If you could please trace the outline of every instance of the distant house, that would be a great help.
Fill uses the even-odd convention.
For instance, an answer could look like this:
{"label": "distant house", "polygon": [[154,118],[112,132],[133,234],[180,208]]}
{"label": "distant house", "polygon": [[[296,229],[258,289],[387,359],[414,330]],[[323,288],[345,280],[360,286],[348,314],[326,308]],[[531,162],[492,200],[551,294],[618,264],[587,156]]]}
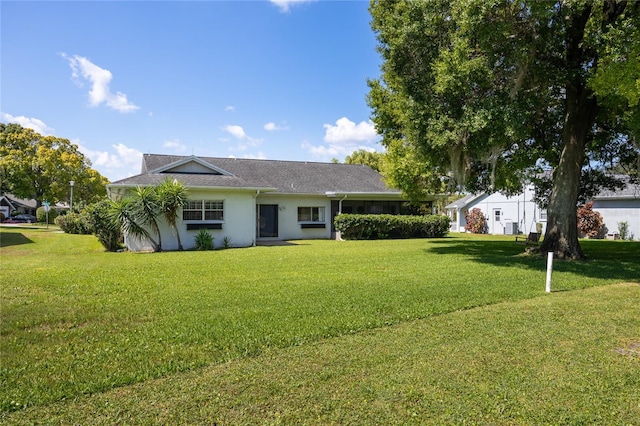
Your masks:
{"label": "distant house", "polygon": [[523,233],[536,232],[536,224],[541,222],[544,233],[546,226],[546,210],[540,209],[533,200],[534,190],[533,185],[524,186],[523,194],[513,196],[506,196],[499,193],[485,194],[487,193],[470,194],[445,206],[445,210],[451,221],[450,232],[465,232],[466,221],[465,217],[468,212],[475,208],[479,208],[483,213],[487,221],[488,234],[504,234],[509,235]]}
{"label": "distant house", "polygon": [[0,197],[0,213],[3,213],[6,219],[14,214],[27,214],[36,215],[36,200],[30,199],[22,199],[15,196],[11,194],[2,194]]}
{"label": "distant house", "polygon": [[[484,193],[470,194],[444,207],[450,219],[452,232],[465,232],[465,214],[475,208],[479,208],[487,219],[488,233],[493,234],[511,234],[535,232],[537,223],[542,224],[542,233],[546,231],[547,214],[545,209],[541,209],[533,200],[534,190],[533,185],[527,185],[522,194],[515,196],[506,196],[499,193],[488,194]],[[640,239],[640,188],[628,182],[623,189],[616,191],[604,190],[593,198],[593,209],[601,214],[608,233],[613,238],[615,234],[619,234],[618,223],[624,221],[628,223],[629,231],[635,235],[635,239]]]}
{"label": "distant house", "polygon": [[640,186],[627,182],[623,189],[615,191],[604,190],[593,198],[593,210],[601,214],[609,236],[615,239],[619,232],[618,222],[627,222],[629,232],[633,234],[636,240],[640,239]]}
{"label": "distant house", "polygon": [[[27,214],[36,215],[37,203],[35,199],[25,199],[19,198],[11,194],[5,194],[0,195],[0,213],[4,213],[5,219],[16,214]],[[57,203],[51,207],[59,213],[62,211],[68,211],[69,206],[65,204]]]}
{"label": "distant house", "polygon": [[[182,212],[178,227],[184,248],[194,247],[196,235],[200,229],[207,229],[214,237],[214,244],[219,247],[227,236],[232,246],[251,246],[261,241],[303,239],[329,239],[335,237],[333,218],[339,213],[380,213],[399,214],[407,212],[407,203],[399,190],[388,188],[383,181],[382,176],[368,166],[346,164],[164,155],[146,154],[143,158],[141,174],[107,184],[108,196],[113,199],[125,196],[135,187],[156,185],[167,177],[181,181],[189,189],[189,202]],[[167,224],[161,224],[162,249],[171,250],[177,249],[177,239]],[[143,250],[149,248],[147,243],[126,239],[130,250]]]}

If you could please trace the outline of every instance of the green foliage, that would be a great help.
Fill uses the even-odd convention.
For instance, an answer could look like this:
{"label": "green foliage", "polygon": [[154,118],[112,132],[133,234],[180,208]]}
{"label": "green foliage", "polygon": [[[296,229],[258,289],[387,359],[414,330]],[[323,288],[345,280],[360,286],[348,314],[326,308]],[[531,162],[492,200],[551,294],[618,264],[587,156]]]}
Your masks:
{"label": "green foliage", "polygon": [[603,218],[599,212],[593,210],[593,202],[589,202],[578,208],[577,212],[578,222],[578,230],[583,234],[591,238],[595,238],[602,237]]}
{"label": "green foliage", "polygon": [[486,234],[488,231],[488,227],[486,218],[480,208],[473,208],[471,211],[466,213],[465,218],[466,223],[465,228],[468,231],[475,234]]}
{"label": "green foliage", "polygon": [[117,224],[123,235],[125,235],[129,238],[141,240],[146,240],[150,241],[156,251],[159,250],[158,244],[144,226],[140,224],[141,220],[138,215],[139,210],[138,205],[135,199],[130,197],[120,199],[111,201],[108,213],[112,221]]}
{"label": "green foliage", "polygon": [[421,216],[374,214],[369,215],[349,214],[341,214],[335,217],[334,223],[337,231],[341,232],[341,236],[345,239],[370,239],[403,238],[428,238],[443,237],[448,233],[450,224],[448,217],[440,215],[429,215]]}
{"label": "green foliage", "polygon": [[622,240],[626,240],[633,241],[634,237],[634,234],[629,231],[629,226],[627,221],[622,221],[617,223],[618,228],[619,236]]}
{"label": "green foliage", "polygon": [[212,235],[205,229],[200,229],[198,233],[196,234],[195,239],[196,250],[204,251],[205,250],[214,250],[214,239]]}
{"label": "green foliage", "polygon": [[160,210],[162,214],[174,231],[177,238],[179,251],[183,249],[180,238],[180,234],[177,229],[177,222],[178,216],[181,210],[188,202],[188,191],[185,185],[175,179],[166,178],[155,188],[160,204]]}
{"label": "green foliage", "polygon": [[[589,191],[595,186],[610,185],[589,169],[608,171],[623,164],[635,169],[640,151],[640,113],[638,67],[640,8],[637,2],[544,1],[490,2],[483,0],[375,1],[371,2],[372,25],[383,62],[381,78],[369,81],[368,102],[372,109],[372,118],[387,150],[390,164],[381,170],[407,194],[418,194],[444,182],[450,190],[519,192],[524,184],[547,167],[555,170],[548,197],[548,224],[543,246],[561,257],[582,257],[577,238],[575,213],[580,191]],[[408,152],[416,161],[408,166],[403,152]]]}
{"label": "green foliage", "polygon": [[0,191],[9,192],[21,198],[52,201],[68,200],[70,195],[70,181],[74,181],[74,201],[81,203],[90,203],[106,195],[106,186],[108,180],[90,167],[92,163],[79,151],[78,146],[65,139],[52,136],[43,136],[28,128],[24,128],[17,124],[8,124],[0,123],[0,172],[2,176],[0,183]]}
{"label": "green foliage", "polygon": [[412,203],[417,204],[430,197],[434,194],[443,193],[446,188],[436,167],[415,147],[400,140],[396,141],[390,141],[387,145],[387,151],[385,155],[380,158],[380,171],[383,175],[388,186],[402,190],[404,196],[408,198]]}
{"label": "green foliage", "polygon": [[[46,223],[47,219],[47,212],[45,212],[44,207],[39,207],[36,211],[36,215],[38,222]],[[49,223],[54,223],[55,220],[58,215],[57,211],[53,208],[50,208],[49,212],[48,213],[48,219]]]}
{"label": "green foliage", "polygon": [[69,213],[65,215],[61,215],[55,218],[55,224],[60,227],[60,229],[66,233],[73,234],[92,234],[93,230],[89,216],[84,212],[80,213]]}
{"label": "green foliage", "polygon": [[2,212],[0,212],[0,222],[4,222],[4,221],[6,218],[4,213]]}
{"label": "green foliage", "polygon": [[[184,184],[174,179],[167,178],[158,185],[144,187],[138,186],[128,195],[112,203],[111,214],[112,218],[119,226],[123,234],[130,235],[134,238],[143,239],[148,239],[154,247],[155,252],[163,249],[158,221],[163,216],[177,236],[178,249],[182,250],[180,235],[176,227],[176,223],[179,213],[187,202],[188,191]],[[154,240],[153,235],[157,235],[158,241]],[[151,233],[145,228],[151,228]]]}
{"label": "green foliage", "polygon": [[225,236],[223,239],[223,248],[225,249],[229,249],[231,246],[231,240],[229,236]]}
{"label": "green foliage", "polygon": [[347,164],[359,164],[366,165],[379,172],[380,170],[380,161],[384,154],[373,151],[368,151],[364,149],[359,149],[346,157],[344,162]]}
{"label": "green foliage", "polygon": [[122,248],[123,237],[119,226],[113,219],[111,212],[112,204],[110,200],[104,199],[87,207],[85,211],[91,225],[93,232],[103,246],[108,251],[116,251]]}
{"label": "green foliage", "polygon": [[154,234],[158,236],[157,250],[162,250],[161,234],[159,229],[158,220],[162,214],[160,198],[156,187],[137,186],[133,191],[130,207],[135,221],[139,223],[141,227],[146,226],[150,226]]}

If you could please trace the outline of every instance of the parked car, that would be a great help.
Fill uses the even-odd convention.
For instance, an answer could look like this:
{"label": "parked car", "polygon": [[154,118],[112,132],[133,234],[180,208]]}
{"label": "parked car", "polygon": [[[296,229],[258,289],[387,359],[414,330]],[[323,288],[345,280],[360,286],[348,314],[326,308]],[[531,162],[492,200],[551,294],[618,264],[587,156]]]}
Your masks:
{"label": "parked car", "polygon": [[35,216],[28,214],[19,214],[17,215],[9,218],[4,222],[7,223],[33,223],[37,221],[37,219]]}

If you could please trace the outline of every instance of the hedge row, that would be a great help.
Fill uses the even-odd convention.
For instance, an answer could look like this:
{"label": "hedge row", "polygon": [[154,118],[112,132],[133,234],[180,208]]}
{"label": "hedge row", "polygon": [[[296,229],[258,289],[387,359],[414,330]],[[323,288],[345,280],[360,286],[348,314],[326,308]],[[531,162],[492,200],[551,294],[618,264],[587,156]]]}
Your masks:
{"label": "hedge row", "polygon": [[442,237],[448,234],[450,223],[448,216],[436,215],[417,216],[401,215],[389,215],[385,214],[375,215],[341,214],[336,216],[334,221],[336,230],[340,232],[343,239],[370,239],[405,238],[427,238]]}

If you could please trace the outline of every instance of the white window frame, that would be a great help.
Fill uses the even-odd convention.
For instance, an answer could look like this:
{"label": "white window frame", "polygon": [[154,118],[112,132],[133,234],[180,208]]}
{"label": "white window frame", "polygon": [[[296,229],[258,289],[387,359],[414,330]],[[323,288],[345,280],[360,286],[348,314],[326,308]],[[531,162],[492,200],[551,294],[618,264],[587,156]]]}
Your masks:
{"label": "white window frame", "polygon": [[539,220],[542,221],[547,221],[547,209],[540,209],[540,216]]}
{"label": "white window frame", "polygon": [[[197,223],[201,222],[212,223],[223,223],[225,215],[224,208],[224,200],[189,200],[183,209],[182,216],[183,222],[190,223]],[[191,218],[185,218],[187,213],[191,213]],[[199,218],[195,218],[195,213],[199,212]]]}
{"label": "white window frame", "polygon": [[[299,206],[297,211],[298,217],[298,223],[326,223],[325,214],[325,206]],[[307,219],[301,219],[301,209],[310,209],[306,215]]]}
{"label": "white window frame", "polygon": [[494,208],[493,211],[494,221],[497,222],[501,222],[502,220],[502,209],[498,208]]}

